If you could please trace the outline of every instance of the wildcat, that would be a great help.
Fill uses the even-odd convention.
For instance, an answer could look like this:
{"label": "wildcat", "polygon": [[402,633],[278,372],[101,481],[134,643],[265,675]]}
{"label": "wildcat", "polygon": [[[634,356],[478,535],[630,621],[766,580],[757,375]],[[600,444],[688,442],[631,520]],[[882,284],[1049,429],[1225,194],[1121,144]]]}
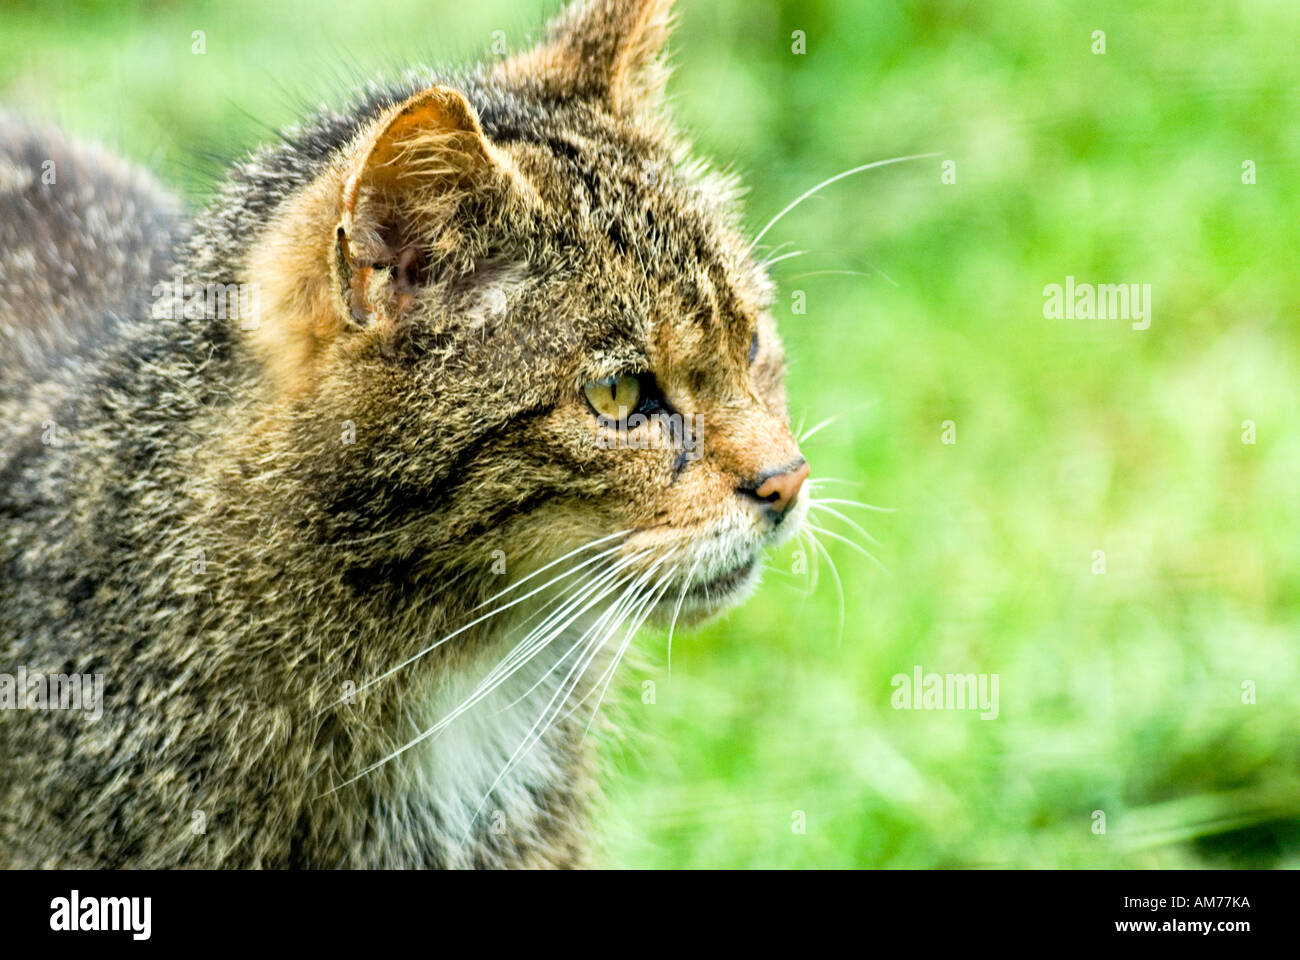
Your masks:
{"label": "wildcat", "polygon": [[595,788],[586,731],[622,654],[641,622],[695,622],[744,598],[757,582],[760,551],[796,531],[807,511],[807,468],[789,428],[769,282],[740,232],[735,184],[694,161],[664,112],[662,48],[670,26],[670,0],[587,0],[564,9],[536,49],[456,74],[415,70],[393,86],[368,86],[341,110],[326,109],[234,165],[207,208],[190,223],[146,176],[6,119],[0,127],[0,423],[0,672],[104,676],[103,711],[0,709],[0,862],[19,867],[571,867],[592,861],[588,810]]}

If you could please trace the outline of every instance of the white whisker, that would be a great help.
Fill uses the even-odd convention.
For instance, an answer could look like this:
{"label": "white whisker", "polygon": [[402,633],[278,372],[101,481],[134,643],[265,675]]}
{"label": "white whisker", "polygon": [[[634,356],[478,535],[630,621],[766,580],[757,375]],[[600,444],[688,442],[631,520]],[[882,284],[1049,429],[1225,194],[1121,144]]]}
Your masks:
{"label": "white whisker", "polygon": [[[674,571],[669,571],[648,590],[635,592],[626,598],[627,601],[619,617],[602,641],[601,647],[630,619],[632,624],[628,631],[628,637],[634,635],[644,621],[639,618],[643,611],[648,615],[654,604],[662,593],[662,589],[671,581]],[[611,675],[611,670],[616,667],[617,658],[612,658],[610,664],[582,697],[574,703],[561,719],[568,719],[600,688],[601,682]],[[595,658],[589,658],[589,663]]]}
{"label": "white whisker", "polygon": [[809,523],[809,528],[827,536],[829,536],[846,544],[866,557],[883,573],[887,576],[891,574],[877,558],[864,548],[850,540],[836,533]]}
{"label": "white whisker", "polygon": [[[619,576],[649,551],[640,551],[618,561],[610,569],[585,582],[572,597],[566,597],[560,609],[555,611],[517,643],[510,653],[487,674],[467,701],[437,723],[441,728],[461,714],[471,701],[476,702],[511,676],[571,626],[584,614],[627,583]],[[521,698],[502,708],[507,709]],[[558,662],[568,658],[566,653]]]}
{"label": "white whisker", "polygon": [[767,269],[782,261],[805,255],[807,251],[795,251],[771,258],[762,264],[763,269]]}
{"label": "white whisker", "polygon": [[873,505],[858,501],[835,498],[816,498],[815,502],[823,504],[836,504],[860,508],[873,512],[888,513],[893,513],[897,512],[896,508],[890,508]]}
{"label": "white whisker", "polygon": [[789,204],[771,219],[754,238],[748,249],[752,251],[753,248],[777,222],[803,202],[824,188],[844,178],[867,170],[917,159],[930,158],[942,155],[939,153],[927,153],[927,154],[904,156],[857,166],[827,179],[806,191]]}
{"label": "white whisker", "polygon": [[[585,727],[583,737],[584,741],[597,715],[607,689],[630,643],[662,596],[671,582],[674,571],[670,571],[654,588],[633,614],[633,622],[627,630],[623,641],[602,678],[597,680],[600,690],[596,703]],[[582,698],[581,702],[587,699],[588,694]],[[576,705],[570,714],[576,711]]]}
{"label": "white whisker", "polygon": [[839,420],[845,414],[836,414],[821,421],[810,428],[805,432],[797,435],[796,441],[800,446],[808,439],[825,427]]}
{"label": "white whisker", "polygon": [[[493,792],[519,761],[546,733],[593,660],[613,631],[594,638],[586,647],[591,653],[584,659],[580,657],[557,688],[555,693],[543,708],[542,713],[530,728],[503,768],[489,786],[469,822],[475,822]],[[638,577],[634,584],[626,590],[624,596],[635,597],[642,585],[652,577],[654,572],[667,558],[660,558]],[[616,606],[624,602],[620,600]]]}
{"label": "white whisker", "polygon": [[[789,278],[790,282],[811,277],[829,275],[845,275],[867,277],[871,276],[869,272],[847,269],[827,269],[802,273]],[[878,274],[895,288],[899,289],[899,284],[882,270],[872,264],[868,264],[874,272]]]}
{"label": "white whisker", "polygon": [[805,597],[815,592],[819,579],[820,557],[816,550],[812,548],[811,535],[807,528],[798,530],[797,539],[804,552],[808,564],[806,572],[808,583],[804,593]]}
{"label": "white whisker", "polygon": [[[438,733],[512,675],[530,659],[531,655],[527,659],[522,659],[507,672],[500,672],[500,665],[489,675],[498,674],[489,685],[485,679],[467,699],[441,719],[415,737],[380,760],[373,763],[356,775],[333,788],[330,792],[340,789],[366,776],[421,743]],[[579,611],[558,630],[553,630],[546,639],[548,643],[584,611]],[[607,594],[601,594],[589,602],[583,610],[600,601]],[[638,554],[626,559],[630,562],[642,554]],[[602,580],[610,574],[602,574]],[[537,649],[541,649],[545,644],[541,644]]]}
{"label": "white whisker", "polygon": [[[498,598],[515,589],[522,584],[562,562],[575,554],[615,538],[626,536],[629,531],[620,531],[594,540],[572,550],[531,573],[510,584],[502,590],[480,603],[478,607],[486,605]],[[602,556],[617,551],[620,547],[615,547],[598,555]]]}
{"label": "white whisker", "polygon": [[[836,583],[839,600],[839,622],[838,643],[842,643],[845,618],[845,607],[842,583],[833,559],[825,547],[813,536],[811,541],[817,549],[826,559]],[[810,524],[811,529],[820,530]]]}
{"label": "white whisker", "polygon": [[[517,605],[589,565],[618,550],[621,546],[597,554],[580,564],[562,573],[525,594],[476,618],[417,652],[395,666],[360,685],[353,694],[359,693],[384,680],[448,641],[464,633],[473,627]],[[496,596],[503,595],[511,587]],[[481,603],[473,609],[481,608]]]}
{"label": "white whisker", "polygon": [[847,410],[844,410],[825,419],[806,431],[796,434],[797,442],[801,444],[825,427],[835,423],[844,417],[861,411],[877,404],[879,400],[873,400],[858,405]]}
{"label": "white whisker", "polygon": [[667,642],[667,670],[670,678],[672,671],[672,642],[676,625],[687,593],[693,581],[696,572],[703,558],[701,553],[696,559],[684,580],[682,590],[676,604],[670,626]]}
{"label": "white whisker", "polygon": [[791,241],[785,241],[770,250],[765,257],[758,265],[760,269],[764,268],[770,263],[770,258],[778,255],[783,248],[791,245]]}
{"label": "white whisker", "polygon": [[879,541],[853,520],[828,505],[823,501],[814,499],[810,501],[810,510],[825,512],[837,518],[851,527],[869,542],[878,547],[883,546]]}
{"label": "white whisker", "polygon": [[[559,636],[582,614],[620,588],[626,590],[631,582],[638,575],[634,573],[602,591],[600,595],[582,607],[577,616],[573,617],[557,628],[550,628],[547,635],[533,642],[537,650],[542,649]],[[582,635],[577,642],[562,656],[555,663],[556,668],[565,661],[568,657],[588,636],[602,625],[613,610],[617,609],[618,601],[614,602]],[[501,709],[509,709],[521,702],[539,686],[546,678],[545,674],[525,692]],[[645,553],[639,553],[629,559],[639,559]],[[535,650],[529,657],[535,655]]]}

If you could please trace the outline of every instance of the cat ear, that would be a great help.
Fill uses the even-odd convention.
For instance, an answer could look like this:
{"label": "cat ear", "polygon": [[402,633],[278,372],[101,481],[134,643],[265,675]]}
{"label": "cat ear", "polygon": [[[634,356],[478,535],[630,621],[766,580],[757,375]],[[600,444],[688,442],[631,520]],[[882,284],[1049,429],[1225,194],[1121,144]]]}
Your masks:
{"label": "cat ear", "polygon": [[497,153],[485,139],[476,112],[460,92],[448,87],[431,87],[390,109],[355,146],[346,164],[339,201],[340,219],[335,230],[332,274],[343,318],[361,326],[401,314],[425,280],[432,252],[428,241],[451,217],[463,197],[509,176],[507,159]]}
{"label": "cat ear", "polygon": [[485,140],[476,112],[461,93],[449,87],[438,86],[421,91],[388,111],[354,149],[344,182],[342,201],[345,218],[353,217],[363,188],[392,189],[402,179],[442,180],[451,187],[489,169],[493,163],[490,148]]}
{"label": "cat ear", "polygon": [[461,268],[456,258],[465,250],[465,207],[479,204],[478,215],[515,201],[531,207],[539,202],[533,188],[505,152],[485,139],[477,115],[462,93],[448,87],[430,87],[385,110],[347,145],[323,174],[285,202],[246,256],[246,278],[258,297],[257,317],[240,327],[261,353],[273,377],[293,392],[307,389],[318,379],[321,360],[350,331],[391,332],[423,293],[423,287]]}
{"label": "cat ear", "polygon": [[532,80],[555,94],[601,101],[620,113],[634,107],[662,89],[667,73],[659,57],[672,27],[672,0],[575,0],[549,25],[547,42],[504,63],[500,69],[508,77]]}

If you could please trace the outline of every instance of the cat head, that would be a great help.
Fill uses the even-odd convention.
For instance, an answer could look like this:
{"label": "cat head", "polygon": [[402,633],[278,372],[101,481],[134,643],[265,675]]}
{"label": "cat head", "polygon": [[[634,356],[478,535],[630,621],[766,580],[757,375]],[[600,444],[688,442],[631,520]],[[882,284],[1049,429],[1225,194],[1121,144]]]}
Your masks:
{"label": "cat head", "polygon": [[551,573],[580,568],[574,580],[644,598],[645,610],[701,616],[739,598],[756,580],[760,550],[793,532],[806,514],[806,465],[788,426],[782,346],[768,308],[773,289],[738,227],[735,184],[694,161],[664,115],[662,50],[669,28],[670,0],[588,0],[564,11],[541,46],[461,75],[412,74],[399,89],[373,90],[347,115],[327,114],[242,168],[237,176],[275,186],[279,194],[240,262],[241,279],[260,291],[260,315],[241,336],[265,386],[269,425],[262,433],[298,490],[299,509],[321,542],[351,544],[362,590],[408,589],[413,581],[465,574],[482,591],[563,558]]}

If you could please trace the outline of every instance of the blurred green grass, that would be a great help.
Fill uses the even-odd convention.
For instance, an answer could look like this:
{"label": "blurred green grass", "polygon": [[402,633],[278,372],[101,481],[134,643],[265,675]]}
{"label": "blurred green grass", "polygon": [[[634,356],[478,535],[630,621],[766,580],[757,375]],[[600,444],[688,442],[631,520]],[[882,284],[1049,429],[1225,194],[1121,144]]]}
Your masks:
{"label": "blurred green grass", "polygon": [[[702,151],[745,175],[754,229],[807,187],[858,163],[936,150],[955,163],[956,183],[941,183],[939,158],[878,169],[837,184],[784,219],[766,239],[808,252],[776,265],[794,420],[840,417],[806,444],[815,475],[848,481],[821,492],[894,508],[858,517],[878,539],[888,577],[840,542],[825,540],[844,587],[843,611],[827,564],[810,592],[793,546],[775,556],[764,590],[725,620],[674,638],[670,677],[663,635],[647,635],[621,686],[626,736],[605,748],[613,776],[603,820],[609,863],[632,866],[1300,866],[1300,287],[1297,278],[1300,156],[1300,8],[1290,2],[1079,4],[1073,9],[1034,3],[682,0],[672,99]],[[517,49],[555,4],[483,0],[473,6],[406,0],[356,8],[320,2],[18,3],[0,10],[0,101],[119,147],[200,203],[220,158],[231,156],[361,73],[486,54],[497,29]],[[1043,286],[1065,279],[1153,284],[1152,328],[1133,332],[1125,321],[1043,319]],[[1001,714],[892,710],[890,678],[918,666],[940,673],[998,673]],[[1107,54],[1091,54],[1093,30],[1106,31]],[[807,54],[791,53],[792,31],[806,32]],[[940,443],[944,420],[955,421],[957,443]],[[204,30],[207,53],[192,54],[192,31]],[[1106,551],[1107,573],[1092,574],[1094,550]],[[805,292],[807,314],[791,313],[794,290]],[[1093,810],[1106,812],[1107,833],[1093,834]],[[1257,184],[1242,184],[1244,160],[1256,164]],[[1241,443],[1244,420],[1256,424],[1257,443]],[[1257,703],[1242,704],[1244,681],[1255,683]]]}

